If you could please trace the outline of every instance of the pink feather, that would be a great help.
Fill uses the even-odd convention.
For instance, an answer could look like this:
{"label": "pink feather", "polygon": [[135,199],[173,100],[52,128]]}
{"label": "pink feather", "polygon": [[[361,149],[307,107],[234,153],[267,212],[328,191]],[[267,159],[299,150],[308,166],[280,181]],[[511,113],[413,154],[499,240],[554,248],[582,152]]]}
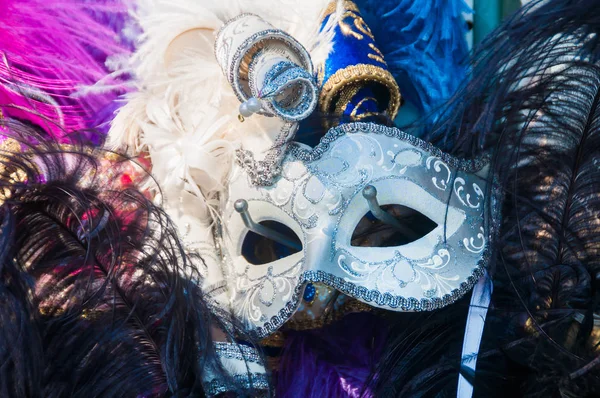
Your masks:
{"label": "pink feather", "polygon": [[[111,60],[130,53],[133,46],[132,40],[123,34],[132,23],[128,15],[125,2],[117,0],[3,0],[0,4],[0,20],[4,21],[0,28],[0,109],[9,116],[24,118],[36,124],[40,124],[59,138],[74,131],[98,126],[107,115],[106,109],[114,108],[114,100],[127,90],[127,75],[113,74],[107,66]],[[84,90],[102,80],[102,89]]]}

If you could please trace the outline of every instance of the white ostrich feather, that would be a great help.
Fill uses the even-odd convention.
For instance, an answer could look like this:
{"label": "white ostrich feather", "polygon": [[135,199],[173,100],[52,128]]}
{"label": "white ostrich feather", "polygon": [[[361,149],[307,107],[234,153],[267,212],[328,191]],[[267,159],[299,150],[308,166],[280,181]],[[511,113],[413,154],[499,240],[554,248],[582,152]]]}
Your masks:
{"label": "white ostrich feather", "polygon": [[[244,12],[250,12],[258,15],[274,26],[292,35],[311,52],[313,63],[317,64],[326,58],[332,48],[334,17],[319,35],[321,16],[331,0],[139,0],[133,11],[143,32],[139,40],[139,46],[127,66],[128,71],[133,70],[137,91],[128,95],[126,101],[112,122],[107,146],[134,154],[147,151],[151,157],[153,174],[161,187],[167,204],[178,200],[183,193],[190,193],[203,200],[204,208],[193,210],[199,215],[217,217],[218,199],[222,199],[234,159],[235,149],[243,147],[260,155],[271,147],[283,124],[279,119],[253,115],[241,124],[237,119],[239,102],[217,63],[213,50],[216,32],[228,20]],[[185,46],[174,45],[179,39],[192,32]],[[340,8],[343,1],[337,1]]]}

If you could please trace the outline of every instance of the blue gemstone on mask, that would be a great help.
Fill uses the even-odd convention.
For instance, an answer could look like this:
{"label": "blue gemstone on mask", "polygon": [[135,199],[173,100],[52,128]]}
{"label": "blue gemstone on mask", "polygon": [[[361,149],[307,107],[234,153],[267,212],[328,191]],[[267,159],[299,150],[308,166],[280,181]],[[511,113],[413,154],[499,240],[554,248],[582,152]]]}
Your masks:
{"label": "blue gemstone on mask", "polygon": [[315,299],[316,293],[316,289],[315,287],[312,283],[308,283],[304,291],[303,299],[307,302],[311,302]]}

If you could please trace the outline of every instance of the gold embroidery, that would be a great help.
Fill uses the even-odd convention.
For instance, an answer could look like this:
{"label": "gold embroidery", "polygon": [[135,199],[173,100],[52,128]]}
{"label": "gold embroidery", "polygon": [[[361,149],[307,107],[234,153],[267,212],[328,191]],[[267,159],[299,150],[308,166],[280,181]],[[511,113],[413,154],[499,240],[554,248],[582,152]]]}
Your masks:
{"label": "gold embroidery", "polygon": [[[363,34],[374,40],[374,37],[370,29],[361,16],[357,12],[346,10],[340,19],[339,24],[341,30],[346,36],[350,35],[354,36],[357,40],[361,40],[364,38]],[[358,32],[352,29],[351,25],[344,21],[348,18],[352,18],[353,25],[358,31]]]}
{"label": "gold embroidery", "polygon": [[[346,0],[343,7],[344,11],[339,20],[338,24],[342,33],[346,36],[351,36],[359,40],[363,40],[365,35],[375,42],[375,38],[370,29],[360,14],[359,9],[353,1]],[[369,47],[376,53],[374,54],[370,53],[366,55],[370,58],[374,59],[381,63],[385,64],[382,53],[373,43],[369,43]],[[325,11],[323,19],[334,13],[337,9],[337,2],[331,2]],[[349,18],[353,19],[351,23],[345,22]]]}
{"label": "gold embroidery", "polygon": [[376,103],[377,105],[377,100],[373,97],[365,97],[361,99],[357,105],[356,105],[351,113],[351,117],[356,117],[357,115],[357,113],[361,106],[367,101],[372,101]]}
{"label": "gold embroidery", "polygon": [[281,331],[277,331],[272,334],[266,337],[259,341],[259,345],[263,346],[280,348],[284,346],[285,341],[285,337]]}
{"label": "gold embroidery", "polygon": [[340,20],[339,24],[341,32],[346,36],[350,36],[350,35],[354,36],[357,40],[362,40],[363,36],[359,33],[355,32],[348,24],[344,22],[345,17],[350,13],[346,12],[344,15],[344,17]]}
{"label": "gold embroidery", "polygon": [[377,53],[375,54],[368,53],[368,57],[377,61],[385,65],[387,65],[387,64],[384,59],[383,53],[372,43],[369,43],[369,47],[374,51]]}
{"label": "gold embroidery", "polygon": [[370,53],[366,55],[371,59],[373,59],[377,61],[378,62],[385,64],[385,63],[384,59],[374,54],[370,54]]}
{"label": "gold embroidery", "polygon": [[349,16],[354,18],[354,26],[361,32],[372,40],[376,40],[375,39],[370,29],[360,14],[350,11],[346,13],[348,17]]}
{"label": "gold embroidery", "polygon": [[[323,20],[328,16],[334,13],[337,9],[337,1],[331,1],[328,5],[323,13],[323,17],[322,18]],[[344,5],[343,4],[344,10],[348,10],[356,12],[360,12],[358,8],[354,2],[350,0],[345,0]]]}
{"label": "gold embroidery", "polygon": [[344,90],[342,92],[337,100],[336,100],[334,112],[335,115],[340,115],[344,114],[353,97],[357,94],[361,87],[361,86],[357,84],[348,87]]}
{"label": "gold embroidery", "polygon": [[356,116],[355,120],[359,121],[365,118],[381,115],[379,113],[373,112],[366,112]]}
{"label": "gold embroidery", "polygon": [[353,298],[347,297],[347,301],[340,306],[337,310],[327,315],[322,315],[316,318],[312,318],[304,317],[296,319],[297,318],[292,318],[285,323],[284,327],[294,330],[307,330],[321,328],[342,319],[342,318],[351,313],[366,312],[377,312],[378,309],[361,302]]}

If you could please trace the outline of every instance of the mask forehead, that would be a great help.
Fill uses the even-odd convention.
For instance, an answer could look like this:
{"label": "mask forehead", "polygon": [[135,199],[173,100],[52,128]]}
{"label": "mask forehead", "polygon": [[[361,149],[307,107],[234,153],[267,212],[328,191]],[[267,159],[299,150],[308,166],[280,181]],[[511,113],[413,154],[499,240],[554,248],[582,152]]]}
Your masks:
{"label": "mask forehead", "polygon": [[[224,218],[229,234],[224,242],[229,258],[230,274],[235,276],[234,308],[240,308],[239,314],[263,335],[284,322],[293,312],[297,304],[302,283],[308,281],[324,283],[373,306],[399,311],[433,310],[452,303],[468,291],[480,275],[486,262],[490,229],[487,167],[484,160],[466,162],[452,158],[426,143],[398,130],[368,123],[354,123],[331,129],[315,149],[293,145],[284,161],[281,175],[273,186],[267,187],[252,186],[243,168],[234,176]],[[401,205],[421,213],[437,224],[433,230],[415,241],[395,247],[358,247],[351,244],[352,235],[358,223],[369,211],[368,203],[361,193],[367,184],[376,187],[379,205]],[[233,203],[238,199],[248,200],[250,216],[257,222],[268,220],[278,221],[293,230],[302,242],[302,251],[262,266],[249,264],[241,253],[243,240],[247,230],[239,215],[233,209]]]}

